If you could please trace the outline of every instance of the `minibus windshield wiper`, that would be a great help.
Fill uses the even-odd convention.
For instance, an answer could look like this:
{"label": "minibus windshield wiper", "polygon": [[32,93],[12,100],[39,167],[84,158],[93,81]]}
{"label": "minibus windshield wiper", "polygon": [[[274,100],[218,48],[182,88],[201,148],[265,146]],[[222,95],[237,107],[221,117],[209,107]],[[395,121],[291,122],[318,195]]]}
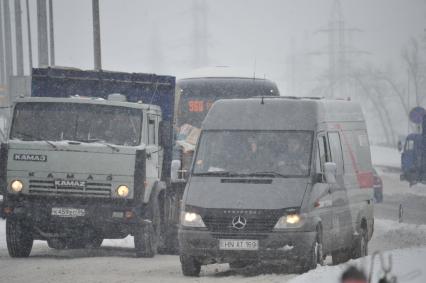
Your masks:
{"label": "minibus windshield wiper", "polygon": [[285,175],[282,174],[274,171],[263,171],[261,172],[253,172],[246,174],[249,176],[259,176],[274,177],[289,178],[289,176]]}

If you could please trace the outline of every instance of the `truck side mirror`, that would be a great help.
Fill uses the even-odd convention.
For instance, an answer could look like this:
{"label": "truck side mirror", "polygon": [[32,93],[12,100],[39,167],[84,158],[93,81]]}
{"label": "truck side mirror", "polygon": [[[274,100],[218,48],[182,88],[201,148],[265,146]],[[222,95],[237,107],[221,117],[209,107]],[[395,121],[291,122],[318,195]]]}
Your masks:
{"label": "truck side mirror", "polygon": [[181,168],[181,161],[179,160],[172,160],[171,165],[171,182],[179,180],[179,171]]}
{"label": "truck side mirror", "polygon": [[337,167],[336,163],[332,162],[327,162],[324,164],[325,178],[326,182],[330,184],[334,184],[336,183],[336,179]]}

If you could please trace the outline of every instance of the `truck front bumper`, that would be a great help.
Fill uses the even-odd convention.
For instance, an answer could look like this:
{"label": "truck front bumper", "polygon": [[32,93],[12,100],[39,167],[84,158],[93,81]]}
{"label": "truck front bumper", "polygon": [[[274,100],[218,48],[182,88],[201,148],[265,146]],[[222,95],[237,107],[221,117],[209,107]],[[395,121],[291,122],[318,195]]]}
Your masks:
{"label": "truck front bumper", "polygon": [[[125,202],[115,202],[99,201],[95,200],[94,203],[80,201],[71,199],[52,199],[10,200],[3,201],[3,216],[7,218],[13,218],[24,219],[33,226],[35,236],[40,239],[45,239],[53,237],[66,237],[71,234],[76,233],[84,233],[84,231],[94,231],[103,234],[105,238],[121,238],[133,233],[134,227],[150,222],[143,218],[144,212],[144,206],[135,206]],[[64,213],[58,216],[58,210]]]}

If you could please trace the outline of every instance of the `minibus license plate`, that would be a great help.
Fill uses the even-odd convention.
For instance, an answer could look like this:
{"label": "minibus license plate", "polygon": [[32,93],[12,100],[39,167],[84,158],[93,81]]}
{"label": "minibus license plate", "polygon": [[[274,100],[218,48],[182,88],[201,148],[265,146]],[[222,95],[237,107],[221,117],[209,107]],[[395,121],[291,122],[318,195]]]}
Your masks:
{"label": "minibus license plate", "polygon": [[258,250],[258,244],[259,246],[258,240],[242,240],[224,239],[220,239],[219,242],[219,249],[224,250]]}
{"label": "minibus license plate", "polygon": [[53,216],[66,217],[82,217],[86,215],[85,209],[69,208],[53,207],[51,211],[51,215]]}

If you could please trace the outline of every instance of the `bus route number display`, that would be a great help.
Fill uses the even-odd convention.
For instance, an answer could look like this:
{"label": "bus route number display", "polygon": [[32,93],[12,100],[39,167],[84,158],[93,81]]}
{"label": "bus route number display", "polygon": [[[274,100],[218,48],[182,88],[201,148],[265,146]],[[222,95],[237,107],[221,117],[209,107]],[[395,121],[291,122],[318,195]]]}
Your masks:
{"label": "bus route number display", "polygon": [[209,110],[213,103],[213,101],[194,100],[189,100],[188,103],[188,108],[189,112],[199,112],[197,113],[203,112]]}

